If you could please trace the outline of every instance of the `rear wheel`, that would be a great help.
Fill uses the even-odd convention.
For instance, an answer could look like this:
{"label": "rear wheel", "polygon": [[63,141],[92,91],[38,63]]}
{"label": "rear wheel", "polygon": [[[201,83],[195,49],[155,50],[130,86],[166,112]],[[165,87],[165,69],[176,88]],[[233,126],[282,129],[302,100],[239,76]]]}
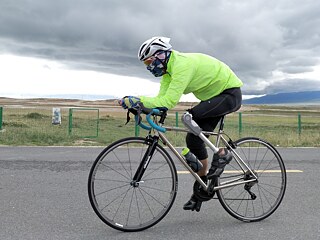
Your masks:
{"label": "rear wheel", "polygon": [[253,171],[251,172],[242,165],[235,153],[232,161],[226,166],[224,171],[219,180],[219,185],[222,186],[226,184],[237,183],[243,181],[249,181],[255,179],[254,175],[257,175],[257,180],[227,188],[218,190],[217,195],[221,204],[228,213],[234,217],[240,220],[249,222],[254,221],[259,221],[268,217],[277,209],[281,202],[285,193],[286,185],[286,170],[282,158],[275,148],[270,144],[260,139],[251,137],[239,139],[235,143],[237,149],[233,149],[237,154],[247,165]]}
{"label": "rear wheel", "polygon": [[135,137],[120,140],[112,144],[103,150],[94,162],[89,175],[88,184],[88,190],[90,202],[95,212],[103,222],[116,229],[123,231],[141,231],[154,225],[160,221],[169,211],[176,197],[177,185],[177,175],[175,166],[169,154],[158,144],[147,168],[139,182],[134,182],[133,178],[145,153],[150,145],[150,142],[143,138]]}

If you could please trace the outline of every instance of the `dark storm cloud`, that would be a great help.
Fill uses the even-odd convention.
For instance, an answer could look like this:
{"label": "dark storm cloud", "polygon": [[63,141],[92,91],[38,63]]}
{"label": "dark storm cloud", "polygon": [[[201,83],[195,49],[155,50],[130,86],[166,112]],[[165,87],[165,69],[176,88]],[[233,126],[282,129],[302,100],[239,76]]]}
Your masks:
{"label": "dark storm cloud", "polygon": [[313,70],[313,66],[317,65],[319,63],[319,59],[316,58],[311,56],[309,57],[300,56],[296,56],[286,60],[279,61],[278,65],[278,70],[279,70],[286,73],[293,74],[305,72],[312,72]]}
{"label": "dark storm cloud", "polygon": [[[176,50],[192,52],[202,52],[210,54],[226,62],[240,77],[245,83],[244,92],[248,94],[253,93],[255,88],[262,92],[279,90],[274,84],[291,90],[293,82],[284,80],[281,84],[271,81],[266,85],[264,81],[271,79],[273,71],[281,71],[285,73],[299,73],[312,71],[313,67],[319,63],[320,49],[319,11],[320,7],[320,1],[281,0],[259,1],[229,1],[225,0],[211,1],[194,1],[188,0],[176,1],[166,0],[159,2],[139,0],[58,0],[54,1],[42,0],[20,0],[16,1],[2,0],[0,4],[0,52],[40,57],[62,61],[74,68],[87,69],[132,76],[137,76],[155,80],[138,61],[136,57],[138,48],[143,41],[155,35],[163,35],[171,37],[171,42]],[[314,85],[320,89],[319,84]],[[295,84],[301,84],[298,80]]]}
{"label": "dark storm cloud", "polygon": [[320,89],[320,82],[319,80],[309,79],[300,79],[296,78],[294,79],[284,79],[281,81],[277,81],[277,83],[271,85],[266,89],[265,93],[270,94],[270,93],[289,92],[299,92],[303,88],[304,91],[313,91],[319,89]]}

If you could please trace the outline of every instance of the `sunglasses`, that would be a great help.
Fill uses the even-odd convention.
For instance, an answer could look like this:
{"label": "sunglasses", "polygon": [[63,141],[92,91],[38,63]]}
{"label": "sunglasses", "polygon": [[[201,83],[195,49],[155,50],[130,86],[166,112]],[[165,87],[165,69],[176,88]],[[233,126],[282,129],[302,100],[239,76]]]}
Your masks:
{"label": "sunglasses", "polygon": [[163,60],[164,60],[166,56],[165,57],[165,52],[158,52],[160,53],[156,54],[155,55],[150,57],[143,61],[146,66],[148,66],[154,62],[154,60],[158,59],[156,58]]}
{"label": "sunglasses", "polygon": [[153,56],[150,57],[143,61],[146,66],[148,66],[157,58]]}

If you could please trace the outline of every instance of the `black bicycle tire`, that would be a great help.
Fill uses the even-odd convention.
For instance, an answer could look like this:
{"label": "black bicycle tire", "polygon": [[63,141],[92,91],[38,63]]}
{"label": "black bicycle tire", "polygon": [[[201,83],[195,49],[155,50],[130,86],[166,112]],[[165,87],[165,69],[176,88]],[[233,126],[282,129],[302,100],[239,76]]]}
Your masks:
{"label": "black bicycle tire", "polygon": [[148,225],[141,227],[132,228],[120,227],[114,224],[103,217],[95,203],[94,196],[94,182],[92,179],[96,166],[100,161],[100,160],[109,150],[114,148],[114,146],[122,146],[119,144],[126,142],[138,142],[142,143],[147,144],[146,139],[141,137],[127,137],[129,138],[124,138],[114,142],[102,150],[102,151],[95,160],[90,170],[88,178],[88,194],[91,205],[94,211],[97,215],[104,223],[113,228],[121,231],[128,232],[132,232],[141,231],[151,227],[158,223],[167,215],[173,204],[175,200],[177,192],[178,184],[178,180],[176,168],[174,163],[171,157],[167,151],[162,146],[158,144],[156,147],[164,154],[167,159],[169,166],[173,178],[172,183],[174,189],[172,192],[173,194],[171,200],[167,206],[166,210],[154,221]]}
{"label": "black bicycle tire", "polygon": [[280,205],[284,197],[287,183],[286,170],[282,157],[274,146],[268,142],[260,138],[252,137],[245,137],[235,141],[234,140],[235,146],[239,145],[243,142],[253,141],[257,142],[257,141],[262,143],[270,149],[272,149],[272,151],[277,157],[277,159],[283,171],[282,176],[283,178],[283,182],[281,191],[279,195],[278,200],[276,203],[268,213],[257,218],[250,218],[241,216],[228,207],[228,206],[225,202],[222,192],[221,193],[222,189],[217,191],[217,196],[222,207],[233,217],[239,220],[246,222],[255,222],[260,221],[268,217],[275,212]]}

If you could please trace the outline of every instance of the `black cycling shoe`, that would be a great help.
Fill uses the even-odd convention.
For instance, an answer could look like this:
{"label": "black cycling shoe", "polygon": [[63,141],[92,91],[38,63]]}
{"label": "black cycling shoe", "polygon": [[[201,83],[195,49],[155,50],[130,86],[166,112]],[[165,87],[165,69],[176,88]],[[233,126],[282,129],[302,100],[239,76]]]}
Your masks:
{"label": "black cycling shoe", "polygon": [[[207,201],[211,199],[212,199],[213,195],[208,195],[207,191],[204,190],[200,184],[196,181],[195,180],[193,187],[193,193],[190,199],[187,203],[184,204],[183,209],[185,210],[189,210],[194,211],[195,209],[198,213],[199,212],[203,201]],[[203,183],[207,183],[207,176],[202,176],[200,178],[205,182]]]}
{"label": "black cycling shoe", "polygon": [[202,201],[201,201],[193,194],[188,202],[184,204],[183,209],[185,210],[189,210],[194,211],[195,209],[198,213],[200,211],[202,203]]}
{"label": "black cycling shoe", "polygon": [[218,180],[218,178],[222,173],[223,172],[226,165],[231,161],[233,157],[231,152],[229,152],[226,148],[224,149],[225,153],[223,156],[220,156],[219,153],[221,150],[217,153],[214,154],[213,157],[209,171],[207,177],[211,180],[207,190],[209,196],[210,195],[214,194],[214,188],[217,184]]}
{"label": "black cycling shoe", "polygon": [[223,171],[225,166],[231,161],[233,157],[231,152],[229,152],[226,148],[224,149],[225,153],[223,156],[220,156],[219,153],[221,150],[217,153],[214,154],[213,157],[211,164],[211,166],[207,175],[208,179],[214,179],[218,177],[222,174]]}
{"label": "black cycling shoe", "polygon": [[207,190],[207,194],[211,196],[215,196],[213,195],[215,194],[214,187],[217,186],[218,178],[217,176],[214,176],[210,178],[211,182],[210,182]]}

